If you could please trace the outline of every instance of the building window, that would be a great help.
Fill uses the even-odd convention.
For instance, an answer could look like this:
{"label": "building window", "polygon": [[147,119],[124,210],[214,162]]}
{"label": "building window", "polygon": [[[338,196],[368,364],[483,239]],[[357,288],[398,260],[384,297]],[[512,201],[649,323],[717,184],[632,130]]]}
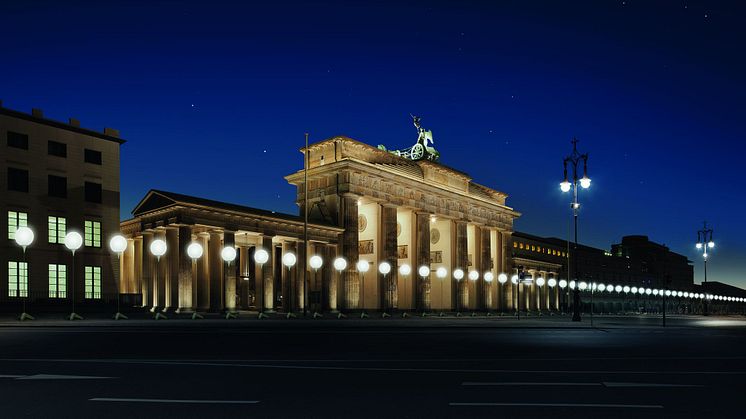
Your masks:
{"label": "building window", "polygon": [[84,233],[84,245],[87,247],[101,247],[101,223],[97,221],[92,221],[86,220],[84,224],[85,224]]}
{"label": "building window", "polygon": [[85,299],[101,299],[101,268],[97,266],[85,266]]}
{"label": "building window", "polygon": [[102,203],[102,188],[100,183],[89,182],[85,182],[85,201],[95,203]]}
{"label": "building window", "polygon": [[60,142],[49,140],[48,143],[48,155],[66,158],[67,156],[67,149],[66,144]]}
{"label": "building window", "polygon": [[66,290],[67,284],[66,279],[66,265],[49,264],[49,271],[48,275],[49,285],[49,298],[66,298]]}
{"label": "building window", "polygon": [[48,196],[53,197],[63,198],[67,198],[67,181],[66,177],[57,176],[53,175],[48,175]]}
{"label": "building window", "polygon": [[26,227],[28,220],[28,214],[24,212],[8,211],[8,239],[13,240],[15,239],[15,234],[16,230],[20,227]]}
{"label": "building window", "polygon": [[64,240],[66,233],[66,220],[64,217],[48,216],[48,242],[55,244],[64,244]]}
{"label": "building window", "polygon": [[25,192],[29,192],[29,181],[28,183],[29,174],[27,170],[14,168],[9,167],[7,171],[7,189],[11,191]]}
{"label": "building window", "polygon": [[518,247],[518,243],[517,242],[513,242],[513,247],[516,248]]}
{"label": "building window", "polygon": [[86,163],[88,163],[100,165],[102,164],[102,155],[100,151],[85,149],[84,152],[84,158]]}
{"label": "building window", "polygon": [[23,134],[9,131],[7,133],[7,146],[21,149],[28,150],[28,135]]}
{"label": "building window", "polygon": [[8,263],[8,297],[28,297],[28,268],[26,262],[10,261]]}

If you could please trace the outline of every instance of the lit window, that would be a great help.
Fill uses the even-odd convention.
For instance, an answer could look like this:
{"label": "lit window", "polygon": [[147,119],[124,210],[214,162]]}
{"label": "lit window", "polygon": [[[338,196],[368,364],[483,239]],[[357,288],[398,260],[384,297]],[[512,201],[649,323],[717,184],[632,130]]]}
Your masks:
{"label": "lit window", "polygon": [[519,245],[519,249],[523,249],[524,247],[523,243],[520,243]]}
{"label": "lit window", "polygon": [[48,242],[55,244],[63,244],[66,233],[66,220],[64,217],[48,216]]}
{"label": "lit window", "polygon": [[8,297],[28,297],[28,267],[26,262],[8,261]]}
{"label": "lit window", "polygon": [[96,221],[85,220],[84,245],[88,247],[101,247],[101,222]]}
{"label": "lit window", "polygon": [[513,247],[516,248],[518,247],[518,243],[517,242],[513,242]]}
{"label": "lit window", "polygon": [[49,285],[49,298],[66,298],[66,289],[67,285],[66,278],[66,265],[49,264],[49,271],[48,275]]}
{"label": "lit window", "polygon": [[8,239],[13,240],[15,239],[15,233],[18,227],[22,227],[27,226],[28,214],[23,212],[9,211],[8,214]]}
{"label": "lit window", "polygon": [[101,299],[101,268],[97,266],[85,266],[85,299]]}

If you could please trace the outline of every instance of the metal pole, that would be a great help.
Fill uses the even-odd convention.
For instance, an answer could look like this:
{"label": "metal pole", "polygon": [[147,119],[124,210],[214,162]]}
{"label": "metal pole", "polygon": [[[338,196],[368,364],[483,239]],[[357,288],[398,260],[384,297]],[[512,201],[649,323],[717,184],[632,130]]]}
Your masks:
{"label": "metal pole", "polygon": [[574,197],[573,207],[574,217],[574,258],[573,265],[574,269],[575,285],[573,292],[573,316],[572,321],[581,321],[580,304],[581,303],[579,290],[578,255],[578,213],[577,190],[577,180],[573,181]]}

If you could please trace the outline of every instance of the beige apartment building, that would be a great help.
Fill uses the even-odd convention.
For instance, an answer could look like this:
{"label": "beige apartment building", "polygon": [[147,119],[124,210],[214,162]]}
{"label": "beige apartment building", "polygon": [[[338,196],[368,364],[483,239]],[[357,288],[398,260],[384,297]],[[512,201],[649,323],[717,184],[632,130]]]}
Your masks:
{"label": "beige apartment building", "polygon": [[[0,308],[4,311],[20,311],[20,303],[26,299],[30,313],[56,307],[63,311],[74,299],[82,307],[115,301],[119,273],[117,255],[111,255],[108,246],[108,238],[119,231],[120,146],[124,143],[117,130],[106,128],[101,132],[82,128],[79,121],[72,118],[66,123],[45,118],[41,110],[35,109],[29,114],[5,108],[0,101],[0,208],[4,221],[0,224]],[[27,225],[34,231],[35,239],[25,252],[14,241],[16,228]],[[64,245],[64,236],[71,231],[78,231],[84,237],[83,246],[73,255]]]}

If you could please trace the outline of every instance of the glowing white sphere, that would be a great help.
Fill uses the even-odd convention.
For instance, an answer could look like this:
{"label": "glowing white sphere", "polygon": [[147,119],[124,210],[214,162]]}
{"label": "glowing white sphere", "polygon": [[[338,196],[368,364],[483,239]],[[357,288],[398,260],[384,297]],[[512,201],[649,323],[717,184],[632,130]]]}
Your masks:
{"label": "glowing white sphere", "polygon": [[519,276],[517,275],[513,275],[511,278],[511,282],[514,284],[518,284],[519,282]]}
{"label": "glowing white sphere", "polygon": [[696,243],[696,245],[695,245],[697,249],[701,249],[702,247],[702,243]]}
{"label": "glowing white sphere", "polygon": [[579,284],[579,288],[580,290],[584,290],[588,288],[588,284],[586,282],[582,281]]}
{"label": "glowing white sphere", "polygon": [[576,282],[575,280],[571,280],[569,283],[569,288],[574,290],[576,287]]}
{"label": "glowing white sphere", "polygon": [[268,262],[269,258],[269,253],[264,249],[257,249],[254,254],[254,259],[256,263],[261,265]]}
{"label": "glowing white sphere", "polygon": [[665,290],[665,296],[671,296],[671,291],[669,290]]}
{"label": "glowing white sphere", "polygon": [[[77,232],[70,232],[65,235],[64,242],[65,247],[74,252],[82,246],[83,240],[82,236]],[[156,256],[160,256],[165,253],[166,245],[165,240],[157,239],[151,242],[150,249],[152,254]],[[163,253],[157,254],[152,250],[155,248],[160,248],[162,245]]]}
{"label": "glowing white sphere", "polygon": [[623,290],[624,293],[629,293],[631,290],[632,289],[628,286],[624,286],[622,290]]}
{"label": "glowing white sphere", "polygon": [[580,184],[582,188],[586,189],[590,187],[591,183],[591,179],[586,176],[584,176],[584,177],[580,179]]}
{"label": "glowing white sphere", "polygon": [[568,181],[566,180],[560,183],[560,188],[562,192],[569,192],[571,188],[571,183]]}
{"label": "glowing white sphere", "polygon": [[290,268],[296,264],[297,260],[297,258],[295,254],[291,252],[287,252],[289,253],[285,253],[282,257],[282,264],[288,268]]}
{"label": "glowing white sphere", "polygon": [[491,272],[489,271],[484,273],[483,278],[488,282],[492,282],[494,279],[494,274]]}
{"label": "glowing white sphere", "polygon": [[23,226],[17,228],[14,239],[17,244],[18,245],[24,248],[32,244],[34,240],[34,233],[29,227]]}
{"label": "glowing white sphere", "polygon": [[654,296],[657,296],[659,294],[659,290],[658,289],[654,289],[652,292]]}
{"label": "glowing white sphere", "polygon": [[635,286],[631,287],[631,292],[632,294],[636,294],[637,292],[637,287],[633,287]]}
{"label": "glowing white sphere", "polygon": [[504,284],[507,282],[508,278],[506,274],[504,273],[500,273],[498,276],[498,281],[500,284]]}
{"label": "glowing white sphere", "polygon": [[221,257],[224,261],[229,263],[233,262],[236,258],[237,254],[236,249],[232,246],[226,246],[222,249],[221,253]]}
{"label": "glowing white sphere", "polygon": [[405,263],[406,264],[402,264],[399,268],[399,273],[404,276],[406,276],[410,275],[412,270],[410,265]]}
{"label": "glowing white sphere", "polygon": [[429,267],[423,265],[418,268],[418,274],[422,277],[424,277],[429,276],[431,271]]}
{"label": "glowing white sphere", "polygon": [[645,289],[645,294],[648,295],[652,294],[652,289],[648,288]]}
{"label": "glowing white sphere", "polygon": [[111,251],[115,253],[121,254],[126,250],[127,246],[127,240],[124,236],[117,234],[112,237],[109,242],[109,246]]}
{"label": "glowing white sphere", "polygon": [[442,279],[446,277],[448,273],[447,269],[444,267],[439,267],[436,271],[436,276],[440,279]]}
{"label": "glowing white sphere", "polygon": [[622,292],[623,288],[621,285],[616,285],[614,288],[614,289],[617,293]]}
{"label": "glowing white sphere", "polygon": [[550,278],[547,282],[547,283],[550,288],[554,288],[557,284],[557,280],[553,278]]}
{"label": "glowing white sphere", "polygon": [[479,277],[479,273],[475,270],[473,270],[468,273],[468,278],[473,281],[477,280]]}
{"label": "glowing white sphere", "polygon": [[682,291],[678,291],[678,297],[682,297],[683,296],[683,292]]}
{"label": "glowing white sphere", "polygon": [[599,284],[597,287],[597,289],[601,292],[605,291],[606,287],[605,284]]}
{"label": "glowing white sphere", "polygon": [[459,281],[464,278],[465,273],[464,272],[462,269],[458,268],[455,271],[454,269],[453,275],[456,280]]}
{"label": "glowing white sphere", "polygon": [[566,288],[568,284],[566,280],[562,279],[559,281],[559,285],[561,289],[562,289]]}
{"label": "glowing white sphere", "polygon": [[391,272],[392,267],[391,266],[389,262],[384,261],[379,264],[378,269],[381,274],[386,275]]}
{"label": "glowing white sphere", "polygon": [[542,277],[538,277],[536,281],[537,286],[542,287],[545,285],[545,279]]}
{"label": "glowing white sphere", "polygon": [[193,242],[188,245],[187,249],[187,254],[191,259],[195,260],[200,258],[203,254],[203,248],[201,244],[196,242]]}
{"label": "glowing white sphere", "polygon": [[643,287],[639,287],[641,288],[638,288],[638,293],[642,295],[643,294],[645,293],[645,289]]}
{"label": "glowing white sphere", "polygon": [[362,273],[366,273],[369,270],[370,266],[369,262],[366,260],[362,260],[362,259],[357,262],[356,267],[358,271]]}
{"label": "glowing white sphere", "polygon": [[317,269],[321,268],[323,264],[323,260],[321,256],[317,255],[314,255],[309,258],[309,266],[313,269]]}
{"label": "glowing white sphere", "polygon": [[341,257],[337,257],[333,262],[334,269],[338,271],[343,271],[347,266],[347,262],[345,258]]}
{"label": "glowing white sphere", "polygon": [[690,297],[689,296],[689,292],[684,292],[684,295],[682,295],[686,298]]}
{"label": "glowing white sphere", "polygon": [[606,291],[610,293],[614,291],[614,287],[611,284],[607,285],[606,290]]}
{"label": "glowing white sphere", "polygon": [[714,241],[710,241],[709,243],[708,241],[708,247],[710,248],[714,248],[715,246],[715,245]]}

